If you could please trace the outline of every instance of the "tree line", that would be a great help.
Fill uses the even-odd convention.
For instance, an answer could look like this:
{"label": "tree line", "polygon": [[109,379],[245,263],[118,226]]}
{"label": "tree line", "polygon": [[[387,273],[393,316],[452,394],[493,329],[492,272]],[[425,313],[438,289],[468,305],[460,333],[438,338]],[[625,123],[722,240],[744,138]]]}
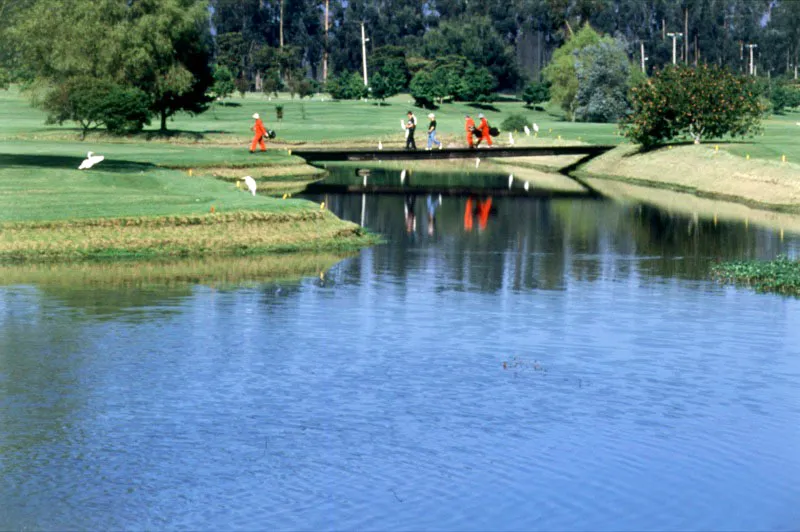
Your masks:
{"label": "tree line", "polygon": [[[571,117],[584,120],[613,120],[625,112],[612,103],[641,76],[661,69],[674,61],[687,65],[709,64],[748,74],[752,50],[754,72],[761,77],[797,78],[800,49],[800,0],[172,0],[0,0],[0,85],[21,81],[54,121],[78,120],[86,130],[100,125],[119,132],[139,129],[155,117],[166,130],[168,118],[179,111],[203,112],[215,98],[236,91],[288,92],[303,97],[324,89],[336,98],[383,98],[408,90],[420,105],[433,106],[449,100],[488,101],[497,90],[523,94],[532,104],[552,95]],[[577,37],[588,23],[596,32],[585,47]],[[796,94],[776,89],[777,104],[795,101]],[[368,83],[364,84],[364,54],[366,58]]]}

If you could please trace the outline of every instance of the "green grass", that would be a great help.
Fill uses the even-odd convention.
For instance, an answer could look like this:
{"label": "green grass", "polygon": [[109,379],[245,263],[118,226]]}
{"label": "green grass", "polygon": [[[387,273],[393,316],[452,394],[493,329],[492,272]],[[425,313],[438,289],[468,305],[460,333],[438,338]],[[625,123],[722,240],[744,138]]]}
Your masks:
{"label": "green grass", "polygon": [[715,266],[712,270],[712,276],[723,283],[732,284],[737,284],[751,287],[760,292],[772,292],[796,296],[800,295],[800,262],[783,257],[770,261],[744,261],[725,263]]}

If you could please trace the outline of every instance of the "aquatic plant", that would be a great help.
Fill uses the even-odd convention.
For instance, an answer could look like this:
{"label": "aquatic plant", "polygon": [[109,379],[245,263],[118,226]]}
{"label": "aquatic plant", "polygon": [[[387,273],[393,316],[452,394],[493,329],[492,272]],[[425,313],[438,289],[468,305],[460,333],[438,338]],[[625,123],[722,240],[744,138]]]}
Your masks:
{"label": "aquatic plant", "polygon": [[800,295],[800,261],[781,256],[771,261],[739,261],[722,263],[713,267],[711,274],[714,279],[727,284],[738,284],[754,288],[757,292],[772,292],[796,296]]}

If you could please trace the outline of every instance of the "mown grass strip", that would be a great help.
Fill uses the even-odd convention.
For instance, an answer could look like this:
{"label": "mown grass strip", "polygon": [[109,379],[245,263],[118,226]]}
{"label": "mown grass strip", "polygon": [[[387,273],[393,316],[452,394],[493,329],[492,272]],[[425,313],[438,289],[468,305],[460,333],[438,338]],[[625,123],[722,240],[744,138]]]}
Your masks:
{"label": "mown grass strip", "polygon": [[770,292],[788,295],[800,296],[800,262],[783,256],[771,261],[739,261],[723,263],[713,267],[711,273],[713,278],[723,283],[740,285],[750,287],[759,292]]}

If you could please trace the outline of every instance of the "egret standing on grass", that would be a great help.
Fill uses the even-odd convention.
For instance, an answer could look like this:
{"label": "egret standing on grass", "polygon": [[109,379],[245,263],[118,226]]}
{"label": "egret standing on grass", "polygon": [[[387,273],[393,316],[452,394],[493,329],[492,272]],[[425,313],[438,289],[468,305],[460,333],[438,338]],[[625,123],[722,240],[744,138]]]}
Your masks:
{"label": "egret standing on grass", "polygon": [[84,169],[88,169],[95,165],[104,160],[104,156],[100,155],[95,155],[90,150],[87,154],[87,158],[83,161],[78,168],[82,170]]}
{"label": "egret standing on grass", "polygon": [[526,124],[524,127],[524,131],[526,135],[526,136],[530,136],[530,129]]}
{"label": "egret standing on grass", "polygon": [[539,130],[539,128],[538,124],[534,123],[533,126],[533,128],[534,132],[538,134]]}
{"label": "egret standing on grass", "polygon": [[514,140],[513,135],[510,131],[509,134],[509,143],[512,147],[514,144]]}
{"label": "egret standing on grass", "polygon": [[256,181],[250,176],[245,176],[243,179],[247,187],[254,197],[256,195],[256,191],[257,187]]}

